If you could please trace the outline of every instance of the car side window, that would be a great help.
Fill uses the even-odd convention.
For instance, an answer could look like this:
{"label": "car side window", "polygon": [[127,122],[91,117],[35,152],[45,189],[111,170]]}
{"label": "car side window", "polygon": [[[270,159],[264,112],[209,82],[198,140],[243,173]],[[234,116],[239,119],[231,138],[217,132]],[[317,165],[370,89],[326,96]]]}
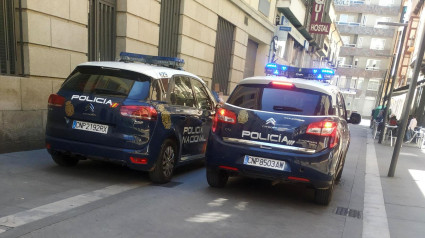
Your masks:
{"label": "car side window", "polygon": [[197,80],[195,79],[191,79],[191,84],[192,82],[193,89],[197,102],[197,107],[203,110],[212,110],[212,103],[210,97],[209,97],[203,84]]}
{"label": "car side window", "polygon": [[177,105],[191,107],[195,107],[195,101],[192,89],[189,78],[182,76],[176,76],[172,78],[172,79],[169,97],[168,97],[167,101],[173,105]]}
{"label": "car side window", "polygon": [[162,100],[162,91],[161,86],[158,80],[154,80],[152,83],[150,95],[151,95],[151,100],[155,100],[160,101]]}
{"label": "car side window", "polygon": [[337,98],[337,105],[339,113],[339,116],[346,120],[347,118],[345,106],[345,103],[343,97],[340,93],[338,93]]}

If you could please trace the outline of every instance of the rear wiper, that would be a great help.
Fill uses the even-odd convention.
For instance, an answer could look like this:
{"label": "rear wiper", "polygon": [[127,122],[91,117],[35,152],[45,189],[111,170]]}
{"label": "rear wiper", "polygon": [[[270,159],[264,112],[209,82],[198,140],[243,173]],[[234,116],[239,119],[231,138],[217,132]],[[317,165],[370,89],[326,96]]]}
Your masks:
{"label": "rear wiper", "polygon": [[127,96],[127,93],[125,93],[117,91],[106,89],[97,88],[93,90],[95,91],[93,92],[105,94],[118,95]]}
{"label": "rear wiper", "polygon": [[273,110],[280,111],[293,111],[302,112],[303,110],[298,108],[285,106],[273,106]]}

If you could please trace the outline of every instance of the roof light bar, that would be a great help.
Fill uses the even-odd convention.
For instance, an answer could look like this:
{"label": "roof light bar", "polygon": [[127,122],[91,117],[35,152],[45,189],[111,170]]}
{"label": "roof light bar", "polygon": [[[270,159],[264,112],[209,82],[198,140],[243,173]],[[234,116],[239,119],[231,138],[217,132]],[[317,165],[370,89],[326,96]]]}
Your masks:
{"label": "roof light bar", "polygon": [[181,69],[184,65],[184,60],[179,58],[169,57],[156,56],[139,54],[132,53],[126,52],[121,52],[120,55],[120,61],[129,62],[136,62],[155,65],[167,67],[177,69]]}
{"label": "roof light bar", "polygon": [[334,75],[335,74],[334,70],[330,69],[310,68],[302,68],[283,65],[281,65],[274,63],[270,63],[266,65],[265,69],[265,73],[268,75],[282,76],[290,78],[300,78],[316,80],[327,80],[331,79]]}

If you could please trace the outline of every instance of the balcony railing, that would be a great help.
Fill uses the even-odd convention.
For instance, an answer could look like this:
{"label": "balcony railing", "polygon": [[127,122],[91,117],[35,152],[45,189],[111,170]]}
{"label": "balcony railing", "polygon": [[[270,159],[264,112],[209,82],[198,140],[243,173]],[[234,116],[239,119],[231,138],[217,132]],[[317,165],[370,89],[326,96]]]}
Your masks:
{"label": "balcony railing", "polygon": [[373,70],[369,69],[367,70],[364,68],[347,67],[343,67],[339,66],[336,71],[336,74],[341,76],[352,77],[374,78],[384,78],[385,76],[386,71],[381,69],[378,69],[374,68]]}
{"label": "balcony railing", "polygon": [[370,49],[369,47],[365,48],[357,48],[355,44],[351,44],[349,45],[344,45],[341,49],[339,55],[341,57],[353,56],[374,57],[384,57],[391,54],[390,50],[385,50],[384,48],[377,50],[379,49]]}
{"label": "balcony railing", "polygon": [[348,23],[346,24],[338,24],[338,26],[337,27],[341,34],[352,34],[363,35],[378,36],[387,38],[391,38],[395,36],[394,35],[395,29],[393,28],[388,29],[378,28],[367,26],[360,25],[360,23],[358,23],[352,24]]}
{"label": "balcony railing", "polygon": [[359,26],[362,24],[355,22],[348,22],[336,21],[336,24],[341,25],[346,25],[355,26]]}
{"label": "balcony railing", "polygon": [[[365,4],[364,1],[347,1],[341,0],[343,1],[335,1],[335,8],[336,12],[343,13],[345,12],[350,13],[377,14],[375,15],[379,15],[396,16],[398,15],[400,10],[400,6],[395,5],[391,6],[382,6],[374,4]],[[341,3],[342,4],[337,4],[337,2]],[[344,3],[348,3],[349,4],[344,4]]]}

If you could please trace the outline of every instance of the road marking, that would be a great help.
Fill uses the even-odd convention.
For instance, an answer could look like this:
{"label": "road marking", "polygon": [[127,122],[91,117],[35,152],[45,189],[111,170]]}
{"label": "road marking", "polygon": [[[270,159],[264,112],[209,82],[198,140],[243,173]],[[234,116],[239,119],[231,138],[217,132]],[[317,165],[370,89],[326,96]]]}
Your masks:
{"label": "road marking", "polygon": [[389,238],[390,236],[386,211],[383,194],[380,176],[375,149],[374,141],[369,133],[368,134],[367,142],[366,159],[365,184],[364,204],[363,219],[363,229],[362,238],[374,238],[378,237],[383,238]]}
{"label": "road marking", "polygon": [[[13,228],[27,224],[31,222],[37,221],[56,214],[76,208],[99,200],[130,190],[134,189],[143,185],[139,183],[137,184],[118,184],[106,187],[102,189],[97,190],[65,199],[38,207],[0,218],[0,226],[8,227]],[[7,231],[0,228],[0,233]]]}

